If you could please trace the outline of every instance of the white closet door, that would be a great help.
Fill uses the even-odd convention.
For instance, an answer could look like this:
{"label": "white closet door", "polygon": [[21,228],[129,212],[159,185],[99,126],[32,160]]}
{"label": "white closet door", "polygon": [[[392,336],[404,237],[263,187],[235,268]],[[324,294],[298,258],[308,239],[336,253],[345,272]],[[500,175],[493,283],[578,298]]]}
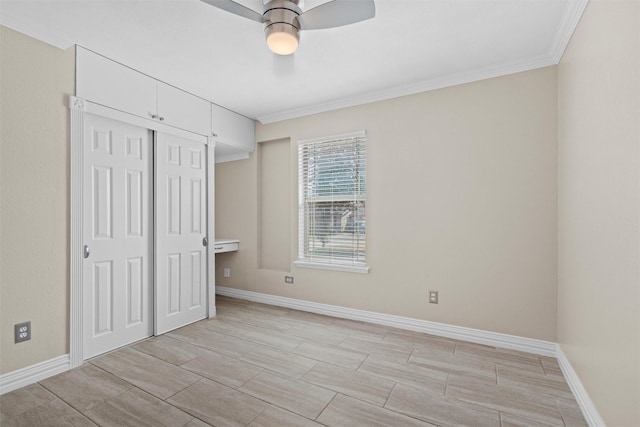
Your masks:
{"label": "white closet door", "polygon": [[84,161],[83,180],[84,184],[83,231],[85,250],[83,265],[83,355],[85,359],[147,337],[153,334],[152,279],[153,264],[152,255],[152,208],[150,175],[152,170],[151,131],[113,120],[86,114],[84,129]]}
{"label": "white closet door", "polygon": [[206,159],[205,144],[166,134],[156,133],[156,259],[155,263],[156,291],[156,314],[155,331],[157,335],[204,318],[207,313],[207,291],[206,287],[207,249],[202,240],[207,236],[206,223]]}

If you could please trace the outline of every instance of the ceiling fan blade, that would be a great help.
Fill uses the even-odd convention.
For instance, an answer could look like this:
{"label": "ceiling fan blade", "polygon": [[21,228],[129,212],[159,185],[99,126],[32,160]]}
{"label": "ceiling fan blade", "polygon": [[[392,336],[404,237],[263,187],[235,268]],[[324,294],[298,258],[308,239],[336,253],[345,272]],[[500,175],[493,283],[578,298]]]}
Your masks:
{"label": "ceiling fan blade", "polygon": [[264,22],[263,15],[251,9],[232,0],[200,0],[208,4],[218,8],[248,19],[262,23]]}
{"label": "ceiling fan blade", "polygon": [[370,19],[375,16],[375,7],[374,0],[332,0],[304,12],[300,17],[303,30],[311,30],[329,28],[342,26]]}

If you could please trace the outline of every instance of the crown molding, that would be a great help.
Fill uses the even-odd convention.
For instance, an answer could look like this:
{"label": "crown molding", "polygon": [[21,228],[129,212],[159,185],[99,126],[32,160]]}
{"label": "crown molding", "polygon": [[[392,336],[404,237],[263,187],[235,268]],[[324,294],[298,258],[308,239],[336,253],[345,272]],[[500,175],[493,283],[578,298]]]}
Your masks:
{"label": "crown molding", "polygon": [[588,3],[588,0],[571,0],[567,2],[560,26],[559,26],[553,43],[549,53],[555,64],[559,63],[567,47],[572,36],[575,31],[585,9]]}
{"label": "crown molding", "polygon": [[535,58],[511,63],[500,66],[481,69],[470,72],[434,79],[426,80],[415,84],[405,85],[381,91],[368,93],[324,103],[258,116],[257,119],[262,125],[290,119],[346,108],[402,97],[444,88],[531,70],[557,64],[550,55],[544,55]]}
{"label": "crown molding", "polygon": [[425,80],[414,84],[399,86],[386,90],[358,95],[329,102],[282,111],[258,116],[257,119],[260,123],[265,124],[346,108],[367,104],[444,88],[536,69],[558,64],[569,42],[588,3],[588,0],[569,0],[567,4],[552,46],[546,54],[536,57],[488,68],[485,68],[436,79]]}

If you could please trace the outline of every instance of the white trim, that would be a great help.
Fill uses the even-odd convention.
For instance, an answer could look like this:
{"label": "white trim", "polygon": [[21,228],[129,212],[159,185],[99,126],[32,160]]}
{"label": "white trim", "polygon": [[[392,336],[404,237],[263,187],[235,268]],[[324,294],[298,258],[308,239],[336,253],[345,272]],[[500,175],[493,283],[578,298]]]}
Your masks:
{"label": "white trim", "polygon": [[518,62],[499,67],[494,67],[425,81],[374,92],[370,92],[351,97],[305,107],[293,109],[257,117],[258,121],[263,124],[268,124],[280,121],[351,107],[377,102],[454,86],[541,68],[557,64],[548,54],[530,60]]}
{"label": "white trim", "polygon": [[70,250],[70,337],[69,359],[70,369],[79,366],[83,363],[83,316],[82,259],[83,236],[82,230],[83,182],[83,138],[84,116],[86,109],[86,104],[83,99],[73,96],[69,96],[69,105],[71,114],[70,121],[70,146],[71,150],[70,157],[70,231],[71,235]]}
{"label": "white trim", "polygon": [[[307,244],[309,239],[307,217],[308,200],[323,201],[365,201],[366,195],[361,194],[357,191],[353,194],[340,195],[318,196],[315,190],[310,192],[316,197],[308,194],[307,187],[308,176],[306,172],[313,156],[308,150],[326,143],[330,146],[343,147],[349,146],[351,155],[364,160],[361,155],[366,155],[366,130],[360,130],[347,133],[297,140],[298,153],[298,258],[294,263],[297,267],[365,274],[369,274],[369,267],[365,264],[365,260],[353,253],[351,257],[341,258],[331,256],[321,257],[308,256]],[[366,172],[366,159],[364,168]],[[312,224],[316,220],[311,220]]]}
{"label": "white trim", "polygon": [[[69,368],[79,367],[84,362],[83,351],[83,322],[82,249],[83,245],[82,222],[83,194],[83,131],[85,114],[93,114],[148,129],[187,139],[204,144],[210,143],[208,137],[163,124],[153,120],[139,117],[134,115],[97,104],[75,96],[69,96],[68,102],[70,111],[70,145],[71,149],[70,174],[70,184],[71,190],[70,205],[70,329]],[[215,298],[215,293],[211,284],[210,297],[207,301],[208,305]],[[207,308],[209,316],[216,316],[215,306]],[[208,266],[214,271],[215,261],[210,262]],[[209,241],[215,241],[215,233],[211,234]],[[211,151],[213,151],[215,144],[210,144]],[[213,206],[208,205],[209,210],[213,212]],[[214,188],[212,184],[211,189],[213,195]]]}
{"label": "white trim", "polygon": [[559,28],[554,41],[553,46],[550,50],[549,55],[552,57],[555,64],[559,63],[570,40],[588,3],[588,0],[572,0],[567,2],[564,14],[563,13],[562,22]]}
{"label": "white trim", "polygon": [[604,421],[601,417],[598,411],[568,359],[558,343],[556,351],[556,357],[565,378],[587,422],[590,427],[605,427],[606,425]]}
{"label": "white trim", "polygon": [[326,136],[300,140],[296,143],[299,145],[311,144],[311,143],[331,141],[352,138],[362,138],[366,137],[366,132],[363,130],[337,135]]}
{"label": "white trim", "polygon": [[257,117],[258,122],[265,124],[356,106],[400,97],[497,77],[536,69],[558,64],[563,54],[589,0],[568,0],[565,12],[555,37],[553,45],[549,52],[538,57],[487,68],[480,69],[451,76],[427,80],[412,84],[400,86],[376,92],[371,92],[324,103],[267,114]]}
{"label": "white trim", "polygon": [[215,141],[209,136],[206,148],[207,170],[206,168],[207,180],[207,222],[206,226],[208,243],[207,248],[207,296],[208,300],[207,311],[208,318],[216,317],[215,294],[215,200]]}
{"label": "white trim", "polygon": [[361,266],[341,264],[316,262],[305,260],[294,260],[294,265],[301,268],[306,268],[337,271],[357,273],[364,274],[368,274],[370,269],[369,266]]}
{"label": "white trim", "polygon": [[70,356],[67,354],[14,371],[0,376],[0,395],[10,392],[17,389],[37,382],[66,371],[70,369]]}
{"label": "white trim", "polygon": [[[590,427],[602,427],[606,426],[603,420],[569,361],[559,345],[548,342],[500,334],[412,319],[369,312],[281,297],[224,287],[216,286],[216,293],[221,295],[258,302],[287,307],[322,314],[381,324],[458,339],[501,347],[525,351],[546,356],[556,357],[565,378],[587,422]],[[0,376],[0,395],[37,382],[71,369],[69,355],[64,355],[11,372]],[[436,325],[443,328],[446,334],[439,334],[433,331]],[[402,322],[386,323],[393,318],[412,321],[408,323]],[[414,328],[420,323],[424,323],[428,330],[421,330]],[[482,341],[475,341],[471,338],[469,332],[480,337]],[[463,333],[455,336],[450,333],[456,330]],[[488,342],[486,341],[497,336],[501,339]],[[504,347],[505,342],[510,346]],[[377,317],[381,321],[375,321]]]}
{"label": "white trim", "polygon": [[225,296],[316,313],[336,317],[362,321],[450,338],[496,347],[521,351],[555,358],[557,345],[551,342],[487,331],[399,316],[313,302],[225,287],[216,286],[216,293]]}

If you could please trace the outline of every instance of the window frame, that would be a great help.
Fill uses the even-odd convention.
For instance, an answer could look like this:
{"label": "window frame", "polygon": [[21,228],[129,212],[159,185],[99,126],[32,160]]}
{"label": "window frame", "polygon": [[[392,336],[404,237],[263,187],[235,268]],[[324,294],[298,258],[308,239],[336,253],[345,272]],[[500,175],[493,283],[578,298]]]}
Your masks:
{"label": "window frame", "polygon": [[307,195],[306,180],[304,175],[303,164],[309,164],[309,158],[303,159],[303,147],[326,142],[330,143],[345,139],[356,138],[364,139],[365,154],[363,158],[364,162],[364,174],[365,190],[363,196],[354,194],[349,196],[350,200],[357,201],[362,200],[365,205],[364,211],[366,212],[366,195],[367,191],[366,184],[366,165],[367,161],[366,156],[366,149],[367,141],[365,131],[358,131],[349,133],[302,140],[298,141],[298,238],[298,258],[294,261],[294,265],[298,267],[368,274],[370,269],[367,263],[366,238],[366,232],[364,237],[365,247],[364,259],[359,261],[353,257],[342,260],[338,257],[314,258],[306,256],[305,247],[307,243],[306,235],[307,225],[305,222],[305,205],[308,200]]}

